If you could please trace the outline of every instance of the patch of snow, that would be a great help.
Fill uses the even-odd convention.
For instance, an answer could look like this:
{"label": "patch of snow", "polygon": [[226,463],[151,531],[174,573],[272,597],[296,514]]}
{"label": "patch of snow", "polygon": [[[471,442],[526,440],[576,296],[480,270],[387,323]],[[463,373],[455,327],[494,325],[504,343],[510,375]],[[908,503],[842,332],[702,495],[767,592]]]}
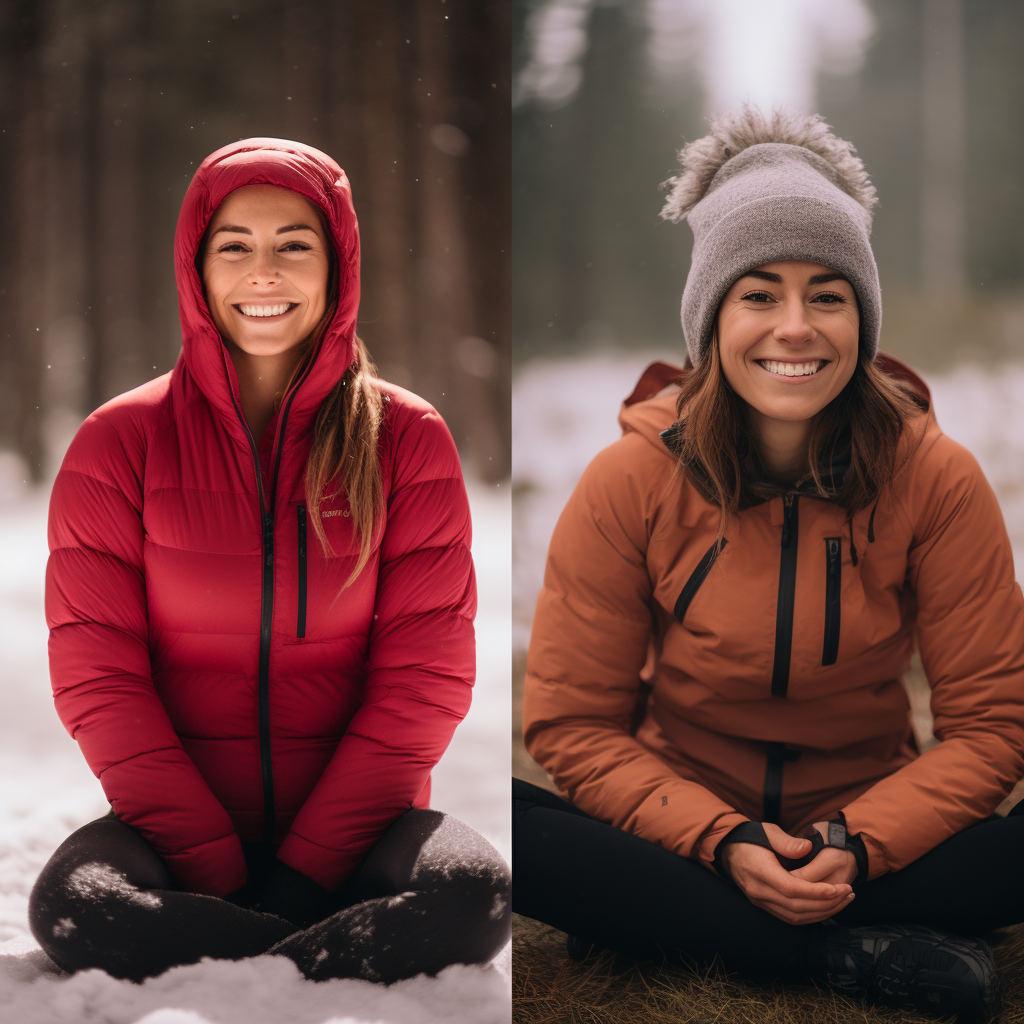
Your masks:
{"label": "patch of snow", "polygon": [[74,896],[96,902],[100,902],[110,896],[116,896],[142,907],[158,908],[163,905],[162,900],[154,893],[141,891],[129,881],[126,876],[109,865],[99,862],[88,862],[77,867],[66,880],[67,890]]}

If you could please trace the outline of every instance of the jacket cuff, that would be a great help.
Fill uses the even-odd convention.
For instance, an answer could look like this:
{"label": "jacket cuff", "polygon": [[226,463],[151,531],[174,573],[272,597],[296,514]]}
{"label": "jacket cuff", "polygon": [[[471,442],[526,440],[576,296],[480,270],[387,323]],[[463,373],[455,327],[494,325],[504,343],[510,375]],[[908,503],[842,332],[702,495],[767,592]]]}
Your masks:
{"label": "jacket cuff", "polygon": [[246,885],[247,871],[238,833],[232,833],[189,850],[175,852],[157,851],[167,866],[178,888],[182,891],[222,898]]}
{"label": "jacket cuff", "polygon": [[[856,813],[852,813],[849,807],[839,812],[846,824],[848,841],[858,861],[858,881],[873,880],[891,871],[890,867],[881,844],[864,831],[864,823],[858,820]],[[850,840],[858,843],[864,852],[864,863]]]}
{"label": "jacket cuff", "polygon": [[728,846],[737,843],[746,843],[764,847],[775,853],[765,833],[762,823],[750,820],[742,822],[731,830],[717,842],[712,866],[720,877],[731,884],[736,884],[725,863],[723,854]]}
{"label": "jacket cuff", "polygon": [[328,902],[331,892],[300,872],[286,864],[278,861],[256,906],[259,911],[280,917],[302,928],[306,928],[328,915]]}
{"label": "jacket cuff", "polygon": [[289,832],[277,850],[277,859],[305,875],[329,891],[335,890],[359,865],[361,857],[350,855],[321,846],[302,837],[293,832]]}
{"label": "jacket cuff", "polygon": [[711,870],[715,870],[714,865],[717,848],[723,839],[738,826],[746,823],[750,820],[740,813],[735,811],[730,811],[718,817],[702,835],[694,845],[693,856]]}

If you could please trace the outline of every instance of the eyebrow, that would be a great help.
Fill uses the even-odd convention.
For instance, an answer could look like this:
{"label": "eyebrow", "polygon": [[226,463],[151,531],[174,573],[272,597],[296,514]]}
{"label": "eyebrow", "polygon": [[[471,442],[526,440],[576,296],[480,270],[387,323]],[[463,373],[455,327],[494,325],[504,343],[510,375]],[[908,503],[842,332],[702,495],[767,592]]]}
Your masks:
{"label": "eyebrow", "polygon": [[[245,227],[228,225],[220,227],[213,232],[213,235],[224,231],[252,235],[251,229]],[[279,228],[275,233],[280,234],[298,230],[304,230],[315,231],[315,229],[306,224],[297,224]]]}
{"label": "eyebrow", "polygon": [[[844,274],[836,272],[827,272],[820,274],[814,275],[808,279],[807,284],[812,285],[822,284],[836,280],[848,281]],[[745,277],[752,277],[768,281],[774,283],[781,283],[782,279],[780,275],[774,273],[756,270],[752,270],[743,275]]]}

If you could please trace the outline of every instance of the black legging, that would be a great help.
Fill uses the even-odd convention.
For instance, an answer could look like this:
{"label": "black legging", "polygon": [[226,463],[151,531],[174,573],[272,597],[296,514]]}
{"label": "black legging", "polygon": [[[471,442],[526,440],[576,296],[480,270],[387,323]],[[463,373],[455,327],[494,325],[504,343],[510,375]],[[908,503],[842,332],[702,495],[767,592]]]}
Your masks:
{"label": "black legging", "polygon": [[[590,817],[564,800],[528,783],[514,780],[513,859],[515,874],[513,909],[594,944],[644,958],[664,957],[705,967],[717,956],[726,968],[749,976],[770,976],[798,982],[820,973],[824,965],[824,924],[790,926],[749,902],[743,892],[694,862]],[[1024,876],[1019,867],[1024,834],[1024,805],[1018,804],[1007,818],[985,821],[953,836],[905,868],[859,886],[854,901],[834,918],[846,927],[889,923],[918,924],[961,935],[982,935],[996,928],[1024,921]]]}
{"label": "black legging", "polygon": [[[356,978],[388,983],[423,972],[434,974],[452,963],[486,963],[501,949],[510,934],[509,871],[503,859],[483,837],[454,817],[435,811],[413,809],[398,818],[369,851],[352,877],[332,894],[323,919],[303,930],[283,919],[217,898],[177,890],[163,861],[135,830],[110,815],[81,827],[59,847],[42,871],[29,898],[29,922],[34,936],[53,961],[68,972],[97,966],[114,976],[138,981],[205,957],[234,960],[266,953],[288,956],[309,979]],[[251,873],[259,869],[260,849],[248,844],[246,852]]]}

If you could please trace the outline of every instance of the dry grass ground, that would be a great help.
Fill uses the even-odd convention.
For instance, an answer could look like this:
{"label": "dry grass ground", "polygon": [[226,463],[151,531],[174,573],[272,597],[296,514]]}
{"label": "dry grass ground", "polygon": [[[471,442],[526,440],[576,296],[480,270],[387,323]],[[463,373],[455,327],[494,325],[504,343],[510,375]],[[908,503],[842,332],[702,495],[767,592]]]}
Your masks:
{"label": "dry grass ground", "polygon": [[[564,934],[530,920],[516,916],[513,934],[513,1024],[934,1024],[933,1019],[906,1012],[873,1007],[836,996],[824,988],[747,983],[716,972],[700,975],[679,968],[632,961],[606,953],[584,964],[576,964],[565,955]],[[1005,1008],[999,1019],[1002,1024],[1024,1023],[1024,928],[1012,929],[995,951],[1006,993]]]}

